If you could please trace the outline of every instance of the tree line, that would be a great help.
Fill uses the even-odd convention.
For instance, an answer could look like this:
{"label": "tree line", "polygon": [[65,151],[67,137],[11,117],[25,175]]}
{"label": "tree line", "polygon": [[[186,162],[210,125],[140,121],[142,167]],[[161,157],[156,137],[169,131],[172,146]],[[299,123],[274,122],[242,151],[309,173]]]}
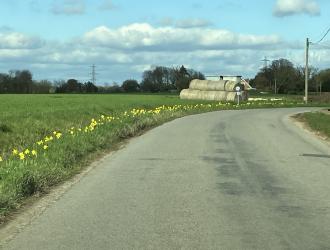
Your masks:
{"label": "tree line", "polygon": [[[282,58],[277,60],[273,60],[269,67],[263,67],[257,74],[254,79],[250,80],[250,84],[258,90],[263,91],[267,91],[275,93],[284,94],[300,94],[304,91],[305,87],[305,68],[300,66],[296,66],[288,60]],[[313,67],[309,67],[309,91],[314,92],[330,92],[330,69],[319,70]]]}
{"label": "tree line", "polygon": [[90,81],[82,83],[75,79],[69,79],[66,81],[61,80],[52,82],[46,80],[38,81],[33,80],[32,73],[28,70],[11,70],[8,74],[0,73],[0,93],[23,93],[27,94],[32,93],[120,93],[143,92],[161,92],[178,91],[189,87],[189,82],[194,78],[205,79],[205,76],[201,73],[192,69],[188,69],[183,66],[179,67],[169,67],[157,66],[152,69],[144,71],[142,76],[142,80],[140,83],[134,79],[125,80],[121,85],[115,83],[111,86],[96,86]]}
{"label": "tree line", "polygon": [[[27,94],[32,93],[121,93],[144,92],[177,92],[189,87],[189,84],[192,79],[206,79],[202,73],[195,70],[186,68],[182,65],[181,67],[169,67],[157,66],[149,70],[144,71],[140,82],[134,79],[128,79],[123,81],[121,85],[116,83],[109,86],[96,86],[90,81],[83,83],[75,79],[53,81],[43,80],[37,81],[33,79],[32,73],[28,70],[12,70],[7,73],[0,73],[0,93],[23,93]],[[255,77],[250,80],[250,84],[258,90],[282,94],[299,94],[303,92],[305,87],[305,67],[296,66],[288,60],[282,58],[277,60],[272,61],[270,65],[259,70]],[[309,91],[314,92],[330,92],[330,68],[321,70],[311,67],[309,77]]]}
{"label": "tree line", "polygon": [[28,70],[10,70],[9,73],[0,73],[0,93],[27,93],[25,94],[34,93],[50,93],[51,87],[52,89],[52,84],[50,81],[46,80],[36,81],[32,79],[32,73]]}

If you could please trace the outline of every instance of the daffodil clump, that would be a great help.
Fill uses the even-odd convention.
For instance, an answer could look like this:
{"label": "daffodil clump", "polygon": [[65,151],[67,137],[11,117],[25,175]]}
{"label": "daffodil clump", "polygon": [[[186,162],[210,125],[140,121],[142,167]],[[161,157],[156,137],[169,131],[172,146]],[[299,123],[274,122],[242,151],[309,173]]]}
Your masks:
{"label": "daffodil clump", "polygon": [[185,112],[202,110],[201,111],[213,110],[236,109],[248,108],[266,106],[275,106],[273,105],[282,106],[290,104],[295,105],[304,103],[289,103],[282,99],[249,98],[248,102],[242,103],[238,105],[234,103],[225,103],[221,102],[217,103],[205,103],[181,105],[181,104],[169,106],[163,105],[149,110],[142,108],[136,108],[120,113],[116,116],[102,114],[97,118],[92,118],[84,127],[71,127],[63,132],[55,130],[51,133],[43,138],[35,142],[32,146],[27,148],[17,147],[13,148],[10,154],[0,156],[0,163],[4,163],[8,160],[17,160],[24,161],[32,159],[35,159],[41,155],[46,155],[46,151],[50,149],[53,143],[64,138],[70,137],[73,138],[78,135],[86,133],[91,133],[101,126],[114,122],[121,122],[125,119],[133,118],[134,119],[146,116],[153,116],[161,115],[165,113],[169,113],[173,114],[181,111]]}

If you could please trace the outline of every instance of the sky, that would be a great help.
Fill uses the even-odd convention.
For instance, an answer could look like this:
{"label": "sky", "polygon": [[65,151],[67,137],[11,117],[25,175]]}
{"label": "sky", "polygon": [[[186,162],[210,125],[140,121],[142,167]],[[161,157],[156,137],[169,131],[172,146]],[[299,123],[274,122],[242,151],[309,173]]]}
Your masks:
{"label": "sky", "polygon": [[[310,38],[311,42],[316,43],[320,40],[330,26],[330,0],[224,0],[220,1],[174,0],[161,1],[143,0],[136,1],[128,0],[0,0],[0,73],[6,73],[10,70],[20,70],[27,69],[32,72],[34,79],[63,80],[74,78],[84,82],[91,79],[92,64],[96,66],[97,85],[119,83],[127,79],[141,80],[143,72],[157,66],[177,67],[182,65],[199,71],[206,75],[241,75],[246,78],[253,78],[264,64],[262,60],[266,57],[270,60],[286,58],[298,66],[304,66],[306,37]],[[320,69],[330,67],[330,34],[319,43],[310,45],[310,64]]]}

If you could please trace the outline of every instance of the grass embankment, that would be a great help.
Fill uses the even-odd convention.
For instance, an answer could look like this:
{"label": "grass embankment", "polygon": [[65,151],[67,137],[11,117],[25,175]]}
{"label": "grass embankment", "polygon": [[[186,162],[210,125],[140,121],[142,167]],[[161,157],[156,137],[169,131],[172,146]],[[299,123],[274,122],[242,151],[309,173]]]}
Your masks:
{"label": "grass embankment", "polygon": [[310,112],[312,113],[307,113],[299,114],[296,118],[301,121],[305,123],[311,130],[316,131],[322,135],[330,139],[330,111],[328,114],[321,112]]}
{"label": "grass embankment", "polygon": [[261,101],[244,103],[239,107],[232,103],[215,103],[196,101],[184,101],[173,95],[0,95],[0,217],[5,215],[9,211],[18,207],[25,198],[37,193],[44,193],[52,186],[62,182],[81,170],[92,159],[100,152],[104,152],[110,149],[121,140],[135,135],[146,129],[160,124],[175,118],[186,115],[217,110],[249,108],[282,107],[289,107],[301,105],[291,100]]}

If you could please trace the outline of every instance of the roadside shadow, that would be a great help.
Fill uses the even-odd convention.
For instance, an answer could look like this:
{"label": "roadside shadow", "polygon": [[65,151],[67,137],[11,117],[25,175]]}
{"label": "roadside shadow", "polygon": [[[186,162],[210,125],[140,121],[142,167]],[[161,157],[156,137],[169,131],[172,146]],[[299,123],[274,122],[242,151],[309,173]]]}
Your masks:
{"label": "roadside shadow", "polygon": [[318,154],[302,154],[299,156],[310,157],[325,158],[330,158],[330,155]]}

